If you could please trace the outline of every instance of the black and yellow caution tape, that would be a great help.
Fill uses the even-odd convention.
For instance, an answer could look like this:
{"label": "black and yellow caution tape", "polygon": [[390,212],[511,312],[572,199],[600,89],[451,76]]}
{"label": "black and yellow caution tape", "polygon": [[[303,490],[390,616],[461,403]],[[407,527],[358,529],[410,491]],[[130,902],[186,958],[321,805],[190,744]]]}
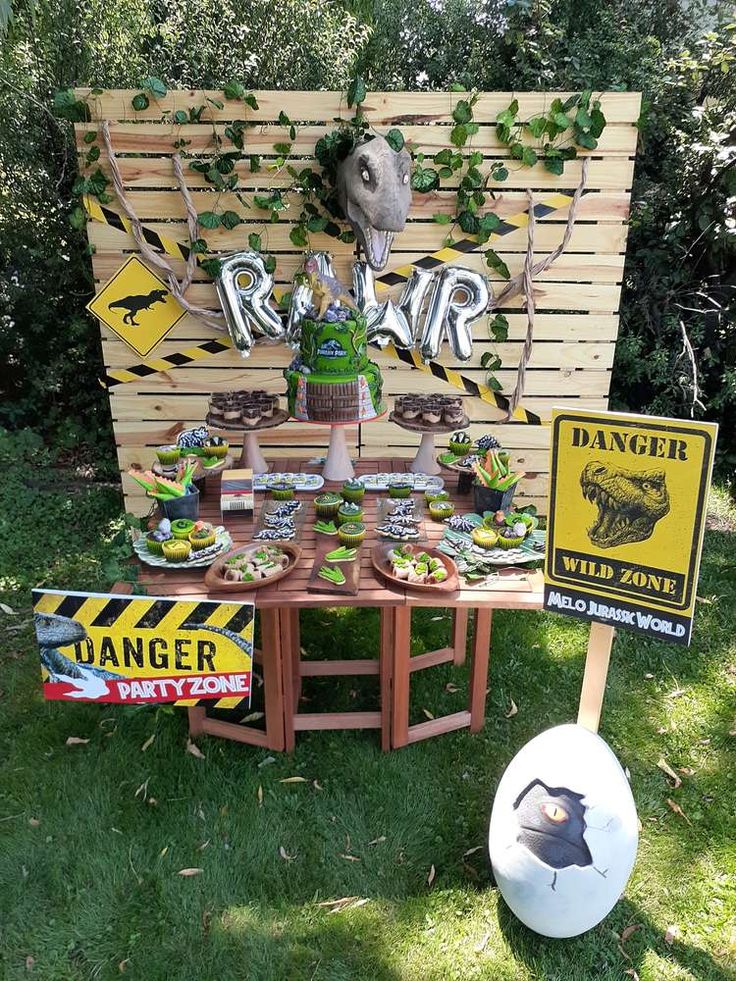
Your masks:
{"label": "black and yellow caution tape", "polygon": [[[408,280],[415,268],[427,270],[433,270],[478,249],[479,244],[476,238],[465,238],[422,258],[377,277],[375,281],[377,290],[382,291]],[[527,226],[529,221],[528,209],[502,221],[485,244],[489,245],[503,237]],[[570,205],[574,196],[557,192],[541,201],[534,208],[535,218],[540,219],[549,215]]]}
{"label": "black and yellow caution tape", "polygon": [[140,381],[153,374],[184,366],[232,348],[233,344],[230,338],[224,337],[220,339],[213,339],[185,350],[137,364],[124,369],[112,369],[107,372],[103,383],[103,387],[111,388],[120,384]]}
{"label": "black and yellow caution tape", "polygon": [[[489,387],[467,376],[436,361],[423,362],[416,350],[396,348],[392,343],[381,349],[383,353],[416,369],[432,375],[452,386],[482,400],[507,413],[510,407],[509,400]],[[519,405],[511,416],[514,421],[533,426],[540,426],[544,423],[539,416]]]}
{"label": "black and yellow caution tape", "polygon": [[[132,224],[126,216],[104,206],[92,197],[85,195],[83,201],[85,209],[90,218],[96,221],[128,234],[132,236]],[[143,237],[152,248],[178,259],[186,260],[191,252],[189,246],[176,240],[162,236],[154,230],[142,224],[141,226]]]}
{"label": "black and yellow caution tape", "polygon": [[[149,631],[154,631],[162,659],[168,657],[172,663],[162,663],[159,669],[162,675],[176,675],[178,666],[165,650],[177,650],[177,638],[187,639],[187,631],[199,627],[217,644],[217,635],[225,630],[232,644],[236,636],[251,652],[254,610],[252,604],[229,601],[183,599],[36,589],[33,593],[34,612],[38,614],[52,614],[73,620],[86,629],[90,637],[96,636],[95,647],[97,651],[92,665],[120,674],[120,681],[155,679],[156,672],[135,671],[135,666],[142,667],[143,655],[138,653],[135,637],[140,638],[142,651]],[[173,703],[182,706],[205,705],[220,708],[233,708],[242,703],[248,704],[250,696],[230,695],[219,699],[184,698]],[[188,671],[197,673],[193,666]],[[128,645],[122,639],[128,637]]]}

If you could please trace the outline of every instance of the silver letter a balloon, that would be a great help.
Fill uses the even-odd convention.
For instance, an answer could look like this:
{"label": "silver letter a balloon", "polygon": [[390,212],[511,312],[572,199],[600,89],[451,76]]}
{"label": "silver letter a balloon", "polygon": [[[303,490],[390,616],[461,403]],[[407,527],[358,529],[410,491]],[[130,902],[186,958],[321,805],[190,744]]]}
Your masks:
{"label": "silver letter a balloon", "polygon": [[[269,304],[274,282],[273,277],[265,268],[263,258],[258,252],[243,252],[228,256],[221,260],[221,271],[216,281],[216,289],[225,317],[231,338],[243,357],[247,357],[251,351],[254,335],[266,336],[273,341],[281,340],[284,335],[284,326],[280,316]],[[249,278],[245,285],[240,285],[240,276]]]}
{"label": "silver letter a balloon", "polygon": [[413,335],[410,323],[400,308],[389,299],[383,304],[378,303],[375,293],[375,283],[373,271],[366,262],[356,261],[353,265],[353,293],[359,309],[365,315],[367,323],[367,337],[370,342],[382,347],[392,343],[399,347],[408,348],[413,345]]}
{"label": "silver letter a balloon", "polygon": [[[295,348],[299,346],[301,333],[301,322],[312,303],[312,289],[307,283],[295,283],[292,290],[290,307],[287,320],[286,333],[286,339],[288,344]],[[331,256],[327,251],[310,252],[305,256],[305,260],[310,258],[316,261],[319,273],[324,276],[335,277]]]}
{"label": "silver letter a balloon", "polygon": [[420,354],[424,361],[433,360],[439,353],[445,336],[453,353],[460,361],[468,361],[472,354],[472,324],[487,308],[490,296],[489,286],[485,276],[477,272],[460,267],[446,267],[439,276],[430,299],[420,344]]}

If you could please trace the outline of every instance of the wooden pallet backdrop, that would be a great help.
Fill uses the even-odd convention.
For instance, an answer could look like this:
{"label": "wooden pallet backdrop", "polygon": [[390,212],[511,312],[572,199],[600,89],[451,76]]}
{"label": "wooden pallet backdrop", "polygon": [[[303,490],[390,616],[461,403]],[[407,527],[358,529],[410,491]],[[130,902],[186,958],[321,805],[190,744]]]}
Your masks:
{"label": "wooden pallet backdrop", "polygon": [[[526,378],[525,407],[547,419],[553,405],[606,408],[616,339],[640,101],[639,93],[608,92],[600,96],[607,124],[591,160],[588,181],[568,250],[536,283],[535,343]],[[170,159],[174,139],[191,140],[185,152],[198,157],[212,151],[212,121],[220,132],[233,119],[252,119],[262,125],[246,131],[246,149],[263,157],[261,172],[251,174],[246,160],[237,166],[246,197],[292,181],[288,174],[265,169],[277,155],[272,144],[288,141],[288,133],[277,121],[282,109],[299,127],[292,153],[299,168],[309,164],[317,138],[334,128],[334,116],[350,117],[343,94],[334,92],[257,91],[258,111],[223,99],[222,92],[173,91],[141,113],[132,109],[133,90],[115,90],[89,99],[93,122],[75,125],[80,158],[88,149],[83,134],[106,118],[130,200],[141,220],[164,236],[188,242],[184,205],[176,186]],[[293,354],[286,346],[258,343],[247,360],[233,350],[114,388],[110,396],[120,468],[128,510],[141,514],[148,506],[140,488],[125,474],[131,464],[151,465],[154,446],[171,441],[179,429],[202,421],[212,391],[252,387],[284,392],[283,370]],[[461,93],[372,92],[362,108],[379,132],[397,125],[417,149],[431,155],[450,143],[451,111]],[[495,423],[502,414],[481,400],[465,397],[473,437],[492,430],[527,475],[520,495],[545,508],[548,482],[548,427]],[[221,195],[218,207],[235,210],[247,222],[233,229],[203,232],[212,250],[224,253],[246,249],[249,231],[262,232],[264,246],[277,257],[276,283],[288,284],[303,258],[289,240],[290,225],[300,210],[276,224],[263,224],[263,211],[246,209],[233,194]],[[395,238],[388,271],[440,248],[448,230],[431,219],[436,212],[454,212],[455,198],[450,179],[439,192],[415,196],[405,231]],[[496,137],[495,117],[516,96],[521,120],[547,110],[555,96],[565,99],[569,93],[483,93],[473,111],[481,129],[466,151],[482,150],[484,174],[494,160],[509,156]],[[491,181],[496,197],[491,208],[502,218],[526,210],[525,188],[532,187],[538,199],[555,191],[572,191],[580,180],[581,161],[567,163],[563,178],[548,173],[541,164],[515,169],[502,185]],[[383,420],[350,428],[348,435],[359,457],[412,457],[418,438]],[[321,453],[329,438],[328,428],[291,422],[260,437],[267,458]],[[98,286],[108,280],[137,246],[130,235],[92,220],[87,229],[94,248],[93,269]],[[497,376],[507,396],[513,390],[526,324],[520,296],[505,309],[510,325],[508,341],[495,346],[504,366]],[[455,391],[435,378],[378,354],[388,397],[407,392]],[[218,335],[187,314],[150,357],[165,356]],[[439,360],[482,382],[486,376],[479,359],[492,346],[485,318],[476,325],[473,360],[459,365],[445,349]],[[562,237],[567,208],[538,221],[535,238],[537,259],[554,249]],[[332,251],[336,272],[348,283],[355,248],[321,234],[311,236],[311,247]],[[102,326],[104,361],[108,368],[126,368],[143,360]],[[521,270],[527,234],[523,227],[494,244],[513,276]],[[208,94],[225,102],[222,111],[209,105],[199,124],[179,126],[161,121],[164,114],[202,104]],[[210,209],[215,196],[201,175],[188,170],[187,179],[198,212]],[[214,285],[201,271],[187,294],[197,303],[217,307]],[[463,256],[458,263],[488,272],[481,254]],[[500,277],[490,272],[496,292],[503,286]],[[99,164],[108,171],[104,149]],[[171,261],[180,276],[184,264]]]}

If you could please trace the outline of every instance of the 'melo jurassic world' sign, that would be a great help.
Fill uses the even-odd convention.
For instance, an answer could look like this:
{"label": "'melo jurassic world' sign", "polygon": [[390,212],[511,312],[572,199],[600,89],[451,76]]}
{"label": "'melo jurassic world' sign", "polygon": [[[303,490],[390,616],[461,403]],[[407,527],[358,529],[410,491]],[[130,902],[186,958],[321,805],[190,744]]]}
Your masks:
{"label": "'melo jurassic world' sign", "polygon": [[34,589],[34,623],[39,647],[45,698],[120,703],[173,702],[192,705],[206,699],[220,699],[223,708],[251,700],[254,606],[248,603],[186,600]]}
{"label": "'melo jurassic world' sign", "polygon": [[554,410],[552,419],[551,484],[545,576],[545,609],[627,628],[686,645],[690,642],[706,509],[717,431],[716,424],[606,412]]}

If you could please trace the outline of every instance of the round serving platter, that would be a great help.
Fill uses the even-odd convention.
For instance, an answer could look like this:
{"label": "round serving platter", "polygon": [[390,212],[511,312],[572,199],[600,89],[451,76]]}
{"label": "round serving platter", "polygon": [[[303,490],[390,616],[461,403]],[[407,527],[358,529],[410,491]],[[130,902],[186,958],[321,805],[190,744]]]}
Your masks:
{"label": "round serving platter", "polygon": [[425,548],[412,542],[412,547],[415,552],[421,552],[441,561],[448,573],[448,578],[442,583],[412,583],[395,575],[389,556],[389,552],[396,548],[398,543],[388,545],[384,543],[378,543],[372,548],[371,559],[374,569],[384,578],[396,586],[423,592],[455,592],[459,587],[459,577],[457,565],[451,557],[435,548]]}
{"label": "round serving platter", "polygon": [[161,554],[152,553],[148,548],[144,535],[133,542],[133,547],[138,557],[143,563],[156,567],[174,570],[197,568],[202,568],[212,565],[232,544],[230,533],[222,526],[215,527],[216,539],[215,544],[207,548],[192,552],[189,558],[183,562],[170,562]]}
{"label": "round serving platter", "polygon": [[[261,587],[270,585],[284,578],[294,570],[303,551],[299,546],[289,542],[254,541],[230,551],[225,555],[220,556],[215,563],[208,568],[205,578],[205,586],[214,592],[248,592]],[[278,572],[273,575],[263,579],[246,582],[242,581],[231,582],[224,579],[223,572],[226,562],[236,556],[246,555],[267,547],[277,547],[289,557],[289,564]]]}
{"label": "round serving platter", "polygon": [[471,424],[468,416],[464,415],[461,421],[455,424],[443,423],[444,422],[431,423],[422,421],[416,422],[412,420],[407,420],[401,416],[397,416],[395,412],[392,411],[389,416],[389,421],[408,431],[424,434],[429,433],[441,435],[466,429]]}

